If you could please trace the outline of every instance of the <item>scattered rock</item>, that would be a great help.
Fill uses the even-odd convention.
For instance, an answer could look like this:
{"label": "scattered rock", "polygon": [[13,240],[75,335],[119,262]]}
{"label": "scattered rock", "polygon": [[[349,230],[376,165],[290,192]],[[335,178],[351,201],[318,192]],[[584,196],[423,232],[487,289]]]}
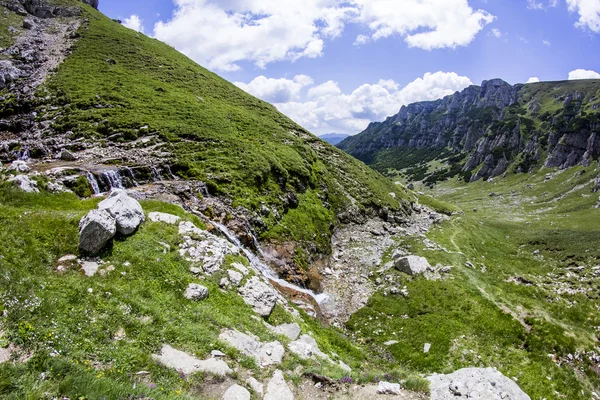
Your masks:
{"label": "scattered rock", "polygon": [[218,350],[215,350],[211,351],[211,356],[214,358],[221,358],[226,356],[226,354]]}
{"label": "scattered rock", "polygon": [[330,360],[329,356],[328,356],[320,350],[314,338],[308,335],[302,335],[299,339],[288,344],[288,347],[291,352],[298,355],[300,358],[305,359],[313,358],[315,356],[324,359]]}
{"label": "scattered rock", "polygon": [[250,357],[258,358],[260,351],[261,345],[259,341],[252,337],[246,334],[240,332],[236,330],[223,330],[219,336],[220,340],[239,351],[244,355]]}
{"label": "scattered rock", "polygon": [[264,387],[262,383],[261,383],[253,377],[247,377],[246,382],[259,397],[262,397],[264,393]]}
{"label": "scattered rock", "polygon": [[212,358],[205,360],[200,360],[184,352],[175,349],[168,345],[163,345],[160,355],[152,355],[152,358],[161,364],[167,367],[172,368],[186,375],[198,372],[204,372],[220,376],[230,375],[233,372],[224,361]]}
{"label": "scattered rock", "polygon": [[232,267],[236,269],[244,275],[244,276],[248,275],[249,271],[243,264],[239,263],[232,263],[231,266]]}
{"label": "scattered rock", "polygon": [[189,269],[192,274],[196,275],[200,275],[202,274],[202,270],[200,268],[194,267],[190,267],[190,269]]}
{"label": "scattered rock", "polygon": [[60,159],[64,161],[76,161],[77,159],[76,155],[71,152],[67,150],[62,150],[60,155]]}
{"label": "scattered rock", "polygon": [[143,210],[139,202],[127,195],[125,190],[118,189],[112,191],[108,198],[101,202],[98,206],[99,210],[106,210],[116,221],[118,232],[124,235],[129,235],[135,232],[135,231],[145,219]]}
{"label": "scattered rock", "polygon": [[268,383],[266,393],[263,400],[293,400],[294,397],[292,392],[285,381],[283,374],[280,370],[276,370],[272,378]]}
{"label": "scattered rock", "polygon": [[276,290],[255,276],[250,279],[247,282],[244,286],[238,289],[239,294],[241,295],[245,302],[253,308],[255,312],[264,317],[268,317],[271,313],[277,302],[278,294]]}
{"label": "scattered rock", "polygon": [[27,193],[37,193],[40,191],[37,187],[37,182],[31,179],[26,175],[18,175],[7,180],[10,182],[15,182],[19,188],[23,191]]}
{"label": "scattered rock", "polygon": [[186,289],[184,296],[190,300],[200,301],[208,298],[209,294],[208,288],[198,284],[190,283]]}
{"label": "scattered rock", "polygon": [[381,381],[378,386],[377,392],[378,394],[395,395],[399,395],[402,393],[400,384]]}
{"label": "scattered rock", "polygon": [[94,276],[97,272],[100,266],[101,265],[97,262],[93,261],[82,261],[81,264],[81,268],[84,272],[86,276],[90,277]]}
{"label": "scattered rock", "polygon": [[113,238],[116,232],[116,221],[107,211],[101,210],[92,210],[85,216],[81,220],[79,224],[79,247],[82,252],[94,255],[100,252],[105,245]]}
{"label": "scattered rock", "polygon": [[429,343],[425,343],[424,346],[424,353],[428,353],[429,352],[431,348],[431,344]]}
{"label": "scattered rock", "polygon": [[33,29],[34,25],[34,23],[31,19],[27,19],[27,18],[23,20],[23,22],[22,27],[27,30],[29,30]]}
{"label": "scattered rock", "polygon": [[288,324],[283,324],[272,328],[272,331],[277,334],[285,336],[290,340],[293,341],[297,340],[300,334],[301,330],[299,324],[295,323],[290,323]]}
{"label": "scattered rock", "polygon": [[226,277],[222,277],[219,283],[219,287],[223,289],[228,288],[230,286],[230,282]]}
{"label": "scattered rock", "polygon": [[229,281],[236,287],[240,286],[241,283],[244,277],[241,273],[236,271],[230,270],[228,270]]}
{"label": "scattered rock", "polygon": [[155,222],[160,222],[173,225],[178,223],[179,222],[181,218],[175,215],[170,214],[166,213],[156,212],[150,212],[148,215],[150,221]]}
{"label": "scattered rock", "polygon": [[411,255],[398,259],[395,264],[395,268],[410,275],[415,275],[425,273],[430,267],[429,261],[423,257]]}
{"label": "scattered rock", "polygon": [[184,241],[180,246],[179,254],[190,262],[197,263],[202,266],[205,273],[212,275],[220,270],[226,256],[230,254],[238,254],[240,250],[226,240],[218,237],[206,231],[200,229],[190,222],[184,221],[179,223],[179,234],[184,237]]}
{"label": "scattered rock", "polygon": [[251,396],[250,392],[246,389],[239,385],[235,384],[230,387],[226,391],[223,396],[223,400],[250,400]]}
{"label": "scattered rock", "polygon": [[391,340],[389,341],[388,341],[384,343],[382,343],[386,346],[391,346],[400,342],[396,340]]}
{"label": "scattered rock", "polygon": [[500,372],[492,368],[465,368],[448,375],[433,375],[427,378],[430,382],[431,394],[431,400],[451,400],[465,398],[477,400],[503,400],[507,399],[516,400],[530,400],[530,397],[521,390],[515,382],[501,374]]}

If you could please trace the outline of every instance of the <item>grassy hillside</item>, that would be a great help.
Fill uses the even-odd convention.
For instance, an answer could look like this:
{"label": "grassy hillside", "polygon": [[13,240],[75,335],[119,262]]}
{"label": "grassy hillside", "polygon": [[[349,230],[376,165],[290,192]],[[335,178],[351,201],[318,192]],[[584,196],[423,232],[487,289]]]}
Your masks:
{"label": "grassy hillside", "polygon": [[[81,36],[72,53],[60,67],[57,73],[38,94],[39,99],[51,95],[50,104],[61,107],[53,110],[44,105],[43,119],[56,118],[53,127],[59,133],[72,132],[71,139],[83,138],[101,145],[130,142],[145,136],[157,135],[147,146],[157,145],[154,150],[158,157],[166,158],[173,172],[183,178],[201,180],[207,183],[212,194],[228,196],[235,204],[257,212],[263,203],[276,209],[285,217],[280,222],[272,215],[265,218],[266,228],[264,234],[270,238],[291,235],[300,240],[311,240],[316,232],[330,234],[330,225],[336,222],[335,216],[349,207],[355,199],[359,208],[377,210],[383,207],[402,212],[410,195],[364,165],[312,135],[280,113],[271,105],[255,98],[200,66],[167,45],[126,28],[86,6],[86,16],[90,21],[78,31]],[[312,210],[311,214],[286,215],[285,198],[288,193],[298,193],[300,201],[299,209]],[[127,158],[126,154],[120,162],[126,166],[146,161]],[[298,233],[301,226],[307,235]],[[305,226],[316,228],[306,232]]]}

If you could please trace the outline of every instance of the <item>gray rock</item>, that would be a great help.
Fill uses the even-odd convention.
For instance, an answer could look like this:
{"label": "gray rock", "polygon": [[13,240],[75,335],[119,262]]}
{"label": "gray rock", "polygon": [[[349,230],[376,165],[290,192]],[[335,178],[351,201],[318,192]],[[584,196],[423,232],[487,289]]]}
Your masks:
{"label": "gray rock", "polygon": [[81,268],[84,272],[86,276],[90,277],[94,276],[97,272],[100,266],[101,265],[97,262],[93,261],[85,261],[81,262]]}
{"label": "gray rock", "polygon": [[226,356],[227,355],[219,350],[214,350],[212,351],[211,352],[211,356],[214,358],[221,358]]}
{"label": "gray rock", "polygon": [[241,283],[244,277],[242,274],[242,273],[236,271],[230,270],[228,270],[229,282],[230,280],[232,284],[237,287],[240,286]]}
{"label": "gray rock", "polygon": [[452,400],[465,398],[476,400],[530,400],[530,397],[520,389],[516,383],[503,375],[498,371],[492,368],[466,368],[447,375],[433,375],[427,378],[430,382],[431,396],[431,400]]}
{"label": "gray rock", "polygon": [[8,169],[10,171],[15,171],[21,173],[26,173],[30,171],[30,167],[29,166],[25,161],[17,160],[11,163]]}
{"label": "gray rock", "polygon": [[272,365],[277,365],[281,364],[285,351],[283,346],[280,342],[277,341],[273,342],[267,343],[262,346],[259,355],[259,365],[262,367]]}
{"label": "gray rock", "polygon": [[34,26],[34,22],[30,19],[24,19],[22,24],[23,28],[27,30],[31,30]]}
{"label": "gray rock", "polygon": [[297,340],[300,334],[301,330],[299,324],[295,323],[288,324],[284,324],[277,326],[273,328],[273,332],[280,335],[286,336],[289,340],[293,341]]}
{"label": "gray rock", "polygon": [[264,393],[264,387],[262,383],[261,383],[253,377],[247,377],[246,382],[259,397],[262,397]]}
{"label": "gray rock", "polygon": [[80,220],[79,227],[79,247],[82,252],[94,255],[100,252],[105,245],[113,238],[116,233],[116,221],[106,210],[92,210]]}
{"label": "gray rock", "polygon": [[329,356],[328,356],[320,350],[317,343],[314,338],[308,335],[302,335],[299,339],[288,344],[289,350],[303,359],[307,359],[311,358],[318,357],[322,359],[330,360]]}
{"label": "gray rock", "polygon": [[127,195],[125,190],[118,189],[112,191],[108,198],[101,202],[97,207],[101,210],[106,210],[116,221],[118,232],[124,235],[130,235],[144,222],[145,218],[143,210],[139,202]]}
{"label": "gray rock", "polygon": [[404,272],[410,275],[415,275],[425,273],[430,267],[429,261],[423,257],[411,255],[411,256],[402,257],[396,261],[395,266],[396,269],[402,272]]}
{"label": "gray rock", "polygon": [[177,224],[180,220],[181,218],[177,216],[171,214],[158,212],[152,212],[148,214],[150,221],[155,222],[160,222],[173,225],[173,224]]}
{"label": "gray rock", "polygon": [[220,340],[239,351],[244,355],[248,357],[258,358],[260,351],[261,347],[261,343],[254,338],[246,334],[240,332],[236,330],[223,330],[219,336],[219,340]]}
{"label": "gray rock", "polygon": [[212,358],[205,360],[200,360],[184,352],[175,349],[168,345],[163,345],[160,355],[152,355],[152,358],[161,364],[169,368],[172,368],[187,375],[199,372],[209,373],[214,375],[223,376],[232,374],[233,372],[226,363],[222,360]]}
{"label": "gray rock", "polygon": [[381,381],[378,386],[377,392],[378,394],[395,395],[399,395],[402,393],[400,384]]}
{"label": "gray rock", "polygon": [[73,161],[77,160],[77,157],[71,152],[67,150],[62,150],[60,155],[60,159],[64,161]]}
{"label": "gray rock", "polygon": [[12,182],[16,183],[19,188],[23,191],[29,193],[37,193],[40,191],[37,187],[37,182],[32,180],[26,175],[18,175],[9,179],[8,178],[8,182]]}
{"label": "gray rock", "polygon": [[[0,89],[1,89],[7,86],[12,82],[20,78],[24,74],[21,70],[14,66],[10,60],[0,60]],[[21,172],[26,172],[25,170]]]}
{"label": "gray rock", "polygon": [[190,283],[186,289],[184,297],[190,300],[200,301],[208,298],[209,294],[208,288],[198,284]]}
{"label": "gray rock", "polygon": [[268,317],[271,313],[277,302],[278,294],[276,290],[269,285],[259,279],[259,278],[255,276],[250,279],[247,282],[244,286],[238,289],[239,294],[241,295],[245,302],[253,308],[255,312],[264,317]]}
{"label": "gray rock", "polygon": [[276,370],[272,378],[268,383],[264,400],[293,400],[294,396],[292,392],[285,381],[283,374],[280,370]]}
{"label": "gray rock", "polygon": [[346,364],[342,361],[340,360],[338,363],[339,367],[346,372],[351,373],[352,371],[351,367]]}
{"label": "gray rock", "polygon": [[251,396],[250,392],[246,389],[240,385],[234,384],[226,390],[223,396],[223,400],[250,400]]}

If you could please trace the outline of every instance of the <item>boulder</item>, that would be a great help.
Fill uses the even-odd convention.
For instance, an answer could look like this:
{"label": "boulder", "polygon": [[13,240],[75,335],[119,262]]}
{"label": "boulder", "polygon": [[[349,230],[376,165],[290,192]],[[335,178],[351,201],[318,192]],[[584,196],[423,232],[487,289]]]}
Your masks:
{"label": "boulder", "polygon": [[251,400],[251,395],[249,391],[240,385],[234,384],[226,390],[223,396],[222,400]]}
{"label": "boulder", "polygon": [[30,168],[28,164],[24,161],[20,160],[16,160],[11,163],[8,169],[10,171],[14,171],[22,173],[26,173],[30,171]]}
{"label": "boulder", "polygon": [[240,286],[241,283],[244,277],[241,272],[234,271],[232,270],[228,270],[229,281],[236,287]]}
{"label": "boulder", "polygon": [[259,397],[262,397],[264,393],[264,387],[262,383],[261,383],[253,377],[247,377],[246,382]]}
{"label": "boulder", "polygon": [[425,273],[430,267],[429,261],[423,257],[411,255],[411,256],[402,257],[396,261],[395,266],[396,269],[402,272],[404,272],[410,275],[415,275]]}
{"label": "boulder", "polygon": [[301,331],[300,326],[296,323],[290,323],[288,324],[283,324],[272,328],[272,331],[280,335],[286,336],[289,340],[293,341],[297,340],[299,336]]}
{"label": "boulder", "polygon": [[40,191],[37,187],[37,182],[32,180],[26,175],[18,175],[9,179],[7,181],[16,183],[19,188],[23,191],[29,193],[37,193]]}
{"label": "boulder", "polygon": [[209,294],[208,288],[198,284],[190,283],[186,289],[184,296],[190,300],[200,301],[208,298]]}
{"label": "boulder", "polygon": [[118,232],[124,235],[129,235],[135,232],[135,231],[145,219],[143,210],[139,202],[127,195],[125,190],[118,189],[112,191],[108,198],[101,202],[97,207],[101,210],[106,210],[116,221]]}
{"label": "boulder", "polygon": [[257,340],[251,336],[240,332],[236,330],[223,330],[219,336],[219,340],[220,340],[239,351],[239,352],[248,357],[258,358],[261,348],[261,343]]}
{"label": "boulder", "polygon": [[64,161],[75,161],[77,160],[77,156],[71,152],[67,150],[62,150],[60,154],[60,159]]}
{"label": "boulder", "polygon": [[160,355],[152,355],[152,358],[161,364],[169,368],[173,368],[179,372],[187,375],[199,372],[209,373],[214,375],[223,376],[232,374],[233,372],[225,362],[221,360],[212,358],[205,360],[200,360],[184,352],[178,350],[168,345],[163,345]]}
{"label": "boulder", "polygon": [[24,74],[21,70],[14,66],[10,60],[0,60],[0,89],[1,89],[7,86],[12,82],[20,78]]}
{"label": "boulder", "polygon": [[237,290],[247,304],[251,306],[258,314],[264,317],[268,317],[273,310],[277,302],[278,294],[275,289],[259,279],[257,276],[250,278],[244,286]]}
{"label": "boulder", "polygon": [[498,371],[492,368],[465,368],[448,375],[433,375],[427,378],[430,382],[431,396],[431,400],[457,400],[461,399],[484,400],[530,400],[530,397],[520,389],[514,381],[506,377]]}
{"label": "boulder", "polygon": [[383,381],[381,381],[378,386],[377,393],[379,394],[394,395],[398,395],[402,394],[402,392],[400,384],[396,383],[391,383]]}
{"label": "boulder", "polygon": [[302,335],[299,339],[288,344],[289,350],[303,359],[307,359],[317,357],[331,361],[329,357],[319,349],[318,345],[314,338],[308,335]]}
{"label": "boulder", "polygon": [[160,222],[173,225],[173,224],[177,224],[180,220],[181,218],[175,215],[165,213],[157,212],[152,212],[148,214],[149,219],[153,222]]}
{"label": "boulder", "polygon": [[105,245],[113,238],[116,233],[116,221],[106,210],[92,210],[80,220],[79,227],[79,247],[82,252],[94,255],[100,252]]}
{"label": "boulder", "polygon": [[31,30],[34,26],[34,22],[30,19],[24,19],[23,22],[22,27],[27,30]]}
{"label": "boulder", "polygon": [[263,400],[294,400],[294,396],[292,392],[285,381],[283,374],[280,370],[276,370],[272,378],[268,383],[266,393]]}
{"label": "boulder", "polygon": [[259,363],[261,367],[272,365],[276,365],[281,364],[285,351],[283,346],[280,342],[277,341],[273,342],[267,343],[262,346],[259,355]]}

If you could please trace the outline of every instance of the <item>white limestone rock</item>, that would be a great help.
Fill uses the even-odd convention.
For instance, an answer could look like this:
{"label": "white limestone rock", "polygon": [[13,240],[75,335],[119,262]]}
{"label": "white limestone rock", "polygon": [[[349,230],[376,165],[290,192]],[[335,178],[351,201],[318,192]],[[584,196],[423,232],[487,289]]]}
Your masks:
{"label": "white limestone rock", "polygon": [[244,286],[238,289],[239,294],[241,295],[245,302],[253,308],[255,312],[264,317],[268,317],[273,310],[277,302],[278,294],[274,288],[261,280],[255,276],[250,279],[247,282]]}
{"label": "white limestone rock", "polygon": [[200,301],[205,299],[209,297],[209,292],[208,288],[198,284],[190,283],[186,289],[184,294],[185,298],[191,300]]}
{"label": "white limestone rock", "polygon": [[158,212],[151,212],[148,214],[148,218],[153,222],[161,222],[167,224],[173,225],[178,223],[181,219],[180,217],[171,214]]}
{"label": "white limestone rock", "polygon": [[531,400],[529,396],[519,388],[517,384],[512,380],[506,377],[494,368],[465,368],[448,375],[433,375],[427,378],[430,382],[431,396],[431,400],[457,400],[461,399],[482,400]]}
{"label": "white limestone rock", "polygon": [[200,360],[184,352],[178,350],[168,345],[163,345],[160,355],[152,355],[152,358],[162,365],[176,370],[187,375],[199,372],[209,373],[214,375],[223,376],[232,374],[233,372],[223,360],[212,358],[205,360]]}
{"label": "white limestone rock", "polygon": [[283,374],[280,370],[276,370],[272,378],[268,383],[264,400],[294,400],[294,396],[292,392],[286,382],[284,378]]}
{"label": "white limestone rock", "polygon": [[106,210],[92,210],[80,220],[79,227],[79,247],[82,252],[94,255],[100,252],[105,245],[113,238],[116,232],[116,221]]}
{"label": "white limestone rock", "polygon": [[422,274],[428,271],[431,267],[429,263],[426,258],[418,256],[411,255],[398,259],[395,264],[395,268],[410,275],[415,275]]}
{"label": "white limestone rock", "polygon": [[125,190],[118,189],[112,191],[107,199],[101,202],[98,206],[99,210],[105,210],[116,220],[118,232],[124,235],[129,235],[135,232],[138,227],[145,221],[145,216],[142,208],[139,202],[128,195]]}

